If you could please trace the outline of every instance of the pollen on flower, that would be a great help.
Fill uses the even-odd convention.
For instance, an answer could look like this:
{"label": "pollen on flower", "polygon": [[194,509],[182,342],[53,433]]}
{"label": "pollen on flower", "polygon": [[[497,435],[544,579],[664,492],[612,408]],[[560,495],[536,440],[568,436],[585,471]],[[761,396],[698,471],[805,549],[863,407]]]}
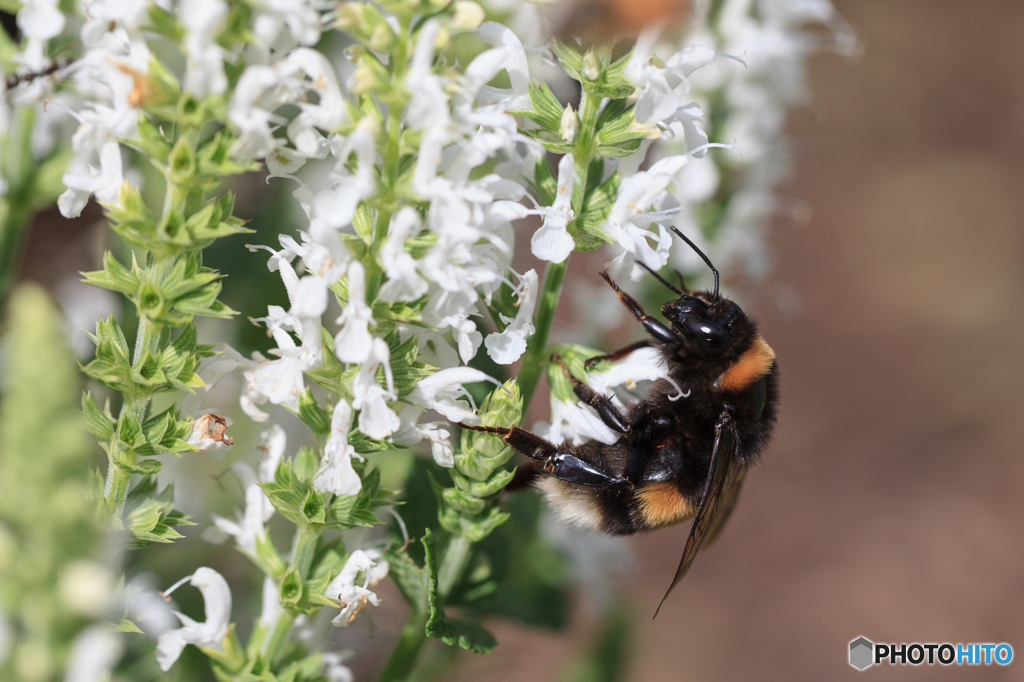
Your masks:
{"label": "pollen on flower", "polygon": [[128,103],[131,107],[135,108],[155,98],[157,93],[155,88],[150,80],[142,73],[127,64],[120,62],[115,62],[114,65],[118,70],[130,76],[133,82],[133,87],[127,98]]}

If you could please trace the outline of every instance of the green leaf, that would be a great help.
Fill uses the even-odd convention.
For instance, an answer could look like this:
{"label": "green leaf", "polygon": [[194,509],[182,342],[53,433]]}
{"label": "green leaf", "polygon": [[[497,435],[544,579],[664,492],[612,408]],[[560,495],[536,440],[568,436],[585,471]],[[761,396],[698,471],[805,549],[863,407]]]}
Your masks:
{"label": "green leaf", "polygon": [[600,145],[618,145],[624,142],[659,137],[659,132],[655,124],[640,124],[635,121],[632,106],[604,124],[598,131],[597,139]]}
{"label": "green leaf", "polygon": [[447,617],[440,603],[440,598],[438,594],[437,579],[434,556],[434,543],[432,531],[428,528],[422,540],[425,552],[425,564],[424,569],[427,575],[429,616],[426,626],[426,634],[433,638],[439,639],[449,646],[456,646],[480,654],[489,653],[497,644],[493,635],[480,625],[468,621],[456,620]]}
{"label": "green leaf", "polygon": [[553,38],[550,43],[553,52],[567,74],[575,80],[581,81],[582,79],[580,72],[582,65],[582,61],[583,57],[574,39],[570,38],[564,41],[560,38]]}
{"label": "green leaf", "polygon": [[103,412],[95,402],[90,393],[86,392],[82,398],[82,406],[84,425],[87,430],[99,439],[104,440],[108,439],[114,434],[115,422]]}
{"label": "green leaf", "polygon": [[53,204],[65,188],[63,181],[63,176],[75,152],[68,146],[58,145],[56,150],[47,157],[39,166],[34,176],[30,195],[35,209],[41,211]]}
{"label": "green leaf", "polygon": [[117,623],[111,623],[111,628],[114,632],[131,633],[144,634],[143,631],[138,628],[132,621],[126,618]]}
{"label": "green leaf", "polygon": [[464,493],[456,488],[447,488],[443,490],[442,496],[444,503],[454,509],[462,515],[471,516],[482,513],[487,506],[487,503],[481,499]]}
{"label": "green leaf", "polygon": [[326,435],[330,430],[330,419],[313,395],[308,387],[299,397],[299,411],[298,416],[316,435],[321,436]]}
{"label": "green leaf", "polygon": [[[461,453],[455,456],[455,465],[459,472],[472,479],[479,481],[486,481],[495,470],[504,465],[511,457],[513,452],[500,437],[492,434],[463,430],[461,438]],[[501,387],[494,389],[479,409],[482,426],[507,426],[520,423],[522,409],[522,398],[515,380],[510,380]]]}
{"label": "green leaf", "polygon": [[280,579],[284,574],[287,568],[279,553],[270,538],[268,532],[256,537],[256,549],[255,553],[261,567],[265,569],[270,575],[276,579]]}
{"label": "green leaf", "polygon": [[555,202],[557,191],[557,179],[554,170],[546,157],[541,157],[535,165],[533,186],[537,193],[540,203],[545,206],[551,206]]}
{"label": "green leaf", "polygon": [[320,462],[315,451],[307,446],[303,446],[297,453],[294,458],[294,471],[296,476],[301,483],[307,485],[311,484],[316,473],[320,466]]}
{"label": "green leaf", "polygon": [[601,228],[606,222],[617,196],[620,183],[620,177],[617,170],[609,178],[594,189],[586,196],[581,214],[574,223],[579,232],[575,237],[578,250],[591,250],[597,248],[605,243],[611,243],[612,240]]}
{"label": "green leaf", "polygon": [[417,612],[426,612],[429,607],[428,595],[431,588],[427,572],[417,566],[406,551],[390,551],[385,556],[390,565],[389,576],[396,585],[409,605]]}
{"label": "green leaf", "polygon": [[310,488],[307,493],[301,504],[300,511],[303,518],[307,523],[311,523],[320,524],[324,523],[326,516],[326,505],[323,493]]}
{"label": "green leaf", "polygon": [[563,107],[545,81],[534,81],[529,84],[528,94],[534,111],[513,111],[509,113],[521,116],[533,121],[549,132],[558,133],[560,126],[563,111]]}
{"label": "green leaf", "polygon": [[374,235],[374,212],[366,202],[360,202],[353,217],[352,222],[353,227],[357,235],[368,245],[373,243]]}
{"label": "green leaf", "polygon": [[280,600],[282,604],[287,605],[294,606],[298,605],[302,598],[303,592],[303,583],[298,571],[295,567],[291,567],[285,574],[281,582],[280,591]]}

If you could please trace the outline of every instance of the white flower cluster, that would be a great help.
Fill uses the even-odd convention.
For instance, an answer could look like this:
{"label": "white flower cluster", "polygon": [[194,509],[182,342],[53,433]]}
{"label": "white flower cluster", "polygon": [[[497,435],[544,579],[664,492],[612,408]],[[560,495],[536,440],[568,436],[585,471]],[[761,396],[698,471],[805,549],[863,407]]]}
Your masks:
{"label": "white flower cluster", "polygon": [[[324,55],[306,48],[274,52],[276,60],[249,66],[240,78],[229,107],[230,120],[244,132],[235,153],[265,159],[272,175],[291,176],[310,159],[334,159],[330,188],[316,192],[302,182],[295,193],[310,221],[300,243],[283,234],[279,250],[269,249],[269,270],[280,273],[289,297],[289,309],[271,306],[262,321],[277,343],[272,357],[243,358],[229,348],[204,370],[207,383],[231,368],[241,371],[246,381],[241,406],[255,421],[269,418],[258,406],[269,403],[296,409],[305,385],[303,373],[322,367],[325,361],[321,327],[332,287],[344,285],[344,303],[333,344],[338,361],[359,367],[350,381],[351,400],[336,403],[322,469],[313,483],[317,489],[347,496],[360,491],[360,480],[352,468],[348,432],[356,410],[355,427],[368,438],[408,445],[428,438],[437,463],[451,467],[453,455],[448,432],[439,422],[419,423],[420,415],[431,409],[456,422],[476,420],[462,384],[490,379],[484,373],[464,367],[483,345],[495,363],[510,364],[519,359],[533,330],[532,317],[539,289],[538,274],[532,270],[520,276],[509,267],[515,238],[511,222],[527,215],[524,186],[495,172],[472,178],[473,171],[499,154],[505,161],[518,159],[519,147],[532,145],[517,132],[516,120],[504,109],[523,105],[528,79],[526,53],[512,31],[493,23],[484,24],[477,34],[493,47],[472,60],[460,74],[437,71],[434,45],[442,25],[430,19],[420,31],[404,84],[411,96],[403,117],[408,128],[421,133],[416,167],[410,183],[413,194],[428,207],[424,218],[409,205],[391,214],[378,256],[386,278],[375,299],[388,304],[419,301],[422,324],[400,325],[401,341],[416,337],[417,346],[441,371],[421,381],[398,408],[388,343],[374,332],[378,324],[367,296],[368,266],[353,253],[343,236],[353,234],[358,205],[375,197],[381,123],[370,115],[353,122],[346,117],[359,69],[345,87]],[[501,317],[505,328],[484,338],[475,321],[500,286],[515,277],[516,317]],[[430,233],[434,243],[415,259],[406,246],[410,240]],[[301,112],[285,126],[276,111],[285,103],[299,103]],[[484,86],[505,70],[514,86],[507,92]],[[355,124],[349,134],[331,132],[347,122]],[[284,125],[286,136],[275,134]]]}
{"label": "white flower cluster", "polygon": [[[790,111],[808,100],[807,67],[811,55],[826,51],[852,57],[860,49],[855,33],[828,0],[721,0],[711,12],[711,3],[700,3],[693,30],[684,40],[685,44],[707,44],[719,54],[732,56],[692,75],[692,97],[717,123],[714,138],[734,146],[740,154],[723,154],[694,163],[677,182],[673,193],[681,208],[677,223],[712,259],[720,270],[756,283],[766,279],[772,264],[768,239],[771,218],[780,214],[801,220],[807,209],[774,195],[776,187],[788,176],[791,166],[784,128]],[[674,253],[674,266],[689,272],[705,272],[694,251],[680,248]],[[713,222],[700,221],[700,209],[710,201],[721,203],[721,211]],[[672,153],[673,141],[664,139],[655,144],[655,155]]]}

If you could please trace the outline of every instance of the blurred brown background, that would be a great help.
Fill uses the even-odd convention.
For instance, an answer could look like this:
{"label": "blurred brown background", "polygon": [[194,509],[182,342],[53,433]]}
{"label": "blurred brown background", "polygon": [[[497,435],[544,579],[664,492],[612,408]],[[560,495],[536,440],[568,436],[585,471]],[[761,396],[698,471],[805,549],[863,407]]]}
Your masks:
{"label": "blurred brown background", "polygon": [[[865,43],[864,57],[855,63],[824,55],[812,61],[813,103],[791,120],[799,171],[782,193],[810,203],[815,215],[805,228],[780,219],[773,237],[779,260],[774,280],[795,287],[802,299],[802,314],[789,320],[765,300],[755,310],[780,361],[783,395],[779,427],[763,466],[751,475],[726,533],[697,563],[654,622],[649,620],[675,569],[686,536],[685,526],[637,538],[641,571],[621,592],[634,608],[637,628],[630,680],[794,680],[875,679],[1022,680],[1021,666],[875,666],[861,674],[847,664],[848,642],[862,635],[875,642],[1008,642],[1024,655],[1024,464],[1021,429],[1024,418],[1024,229],[1024,4],[1017,2],[897,1],[835,2]],[[570,635],[528,634],[497,625],[501,646],[489,657],[464,661],[459,680],[555,680],[562,661],[585,648],[595,624],[583,616]]]}
{"label": "blurred brown background", "polygon": [[[619,592],[632,608],[636,628],[629,680],[807,680],[860,679],[847,662],[848,641],[862,635],[876,642],[1009,642],[1024,657],[1024,496],[1024,463],[1020,424],[1024,423],[1024,317],[1020,300],[1024,283],[1024,2],[932,0],[836,1],[865,44],[864,58],[855,64],[826,54],[812,61],[813,103],[791,120],[799,171],[782,193],[809,203],[815,216],[804,228],[780,220],[773,237],[778,256],[775,283],[794,287],[803,303],[799,316],[784,315],[766,299],[754,308],[782,366],[783,400],[774,445],[748,482],[726,534],[699,559],[655,622],[649,620],[679,561],[686,526],[636,538],[639,571]],[[572,657],[586,648],[598,626],[594,607],[585,603],[568,634],[525,632],[513,624],[490,623],[502,645],[489,657],[464,656],[450,680],[557,680]],[[39,225],[33,234],[23,277],[88,268],[98,249],[80,221],[77,230]],[[864,673],[874,679],[1022,679],[1020,659],[1008,667],[877,666]],[[380,612],[374,645],[353,660],[358,679],[369,678],[401,624],[402,610]]]}

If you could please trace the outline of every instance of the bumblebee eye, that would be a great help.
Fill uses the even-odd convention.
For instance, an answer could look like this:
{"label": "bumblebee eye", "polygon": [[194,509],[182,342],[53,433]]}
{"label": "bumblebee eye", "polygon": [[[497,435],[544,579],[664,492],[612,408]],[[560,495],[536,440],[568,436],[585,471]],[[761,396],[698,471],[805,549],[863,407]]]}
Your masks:
{"label": "bumblebee eye", "polygon": [[690,317],[683,321],[682,325],[683,329],[687,334],[709,340],[718,340],[724,338],[725,332],[723,328],[717,324],[697,319],[698,318]]}

